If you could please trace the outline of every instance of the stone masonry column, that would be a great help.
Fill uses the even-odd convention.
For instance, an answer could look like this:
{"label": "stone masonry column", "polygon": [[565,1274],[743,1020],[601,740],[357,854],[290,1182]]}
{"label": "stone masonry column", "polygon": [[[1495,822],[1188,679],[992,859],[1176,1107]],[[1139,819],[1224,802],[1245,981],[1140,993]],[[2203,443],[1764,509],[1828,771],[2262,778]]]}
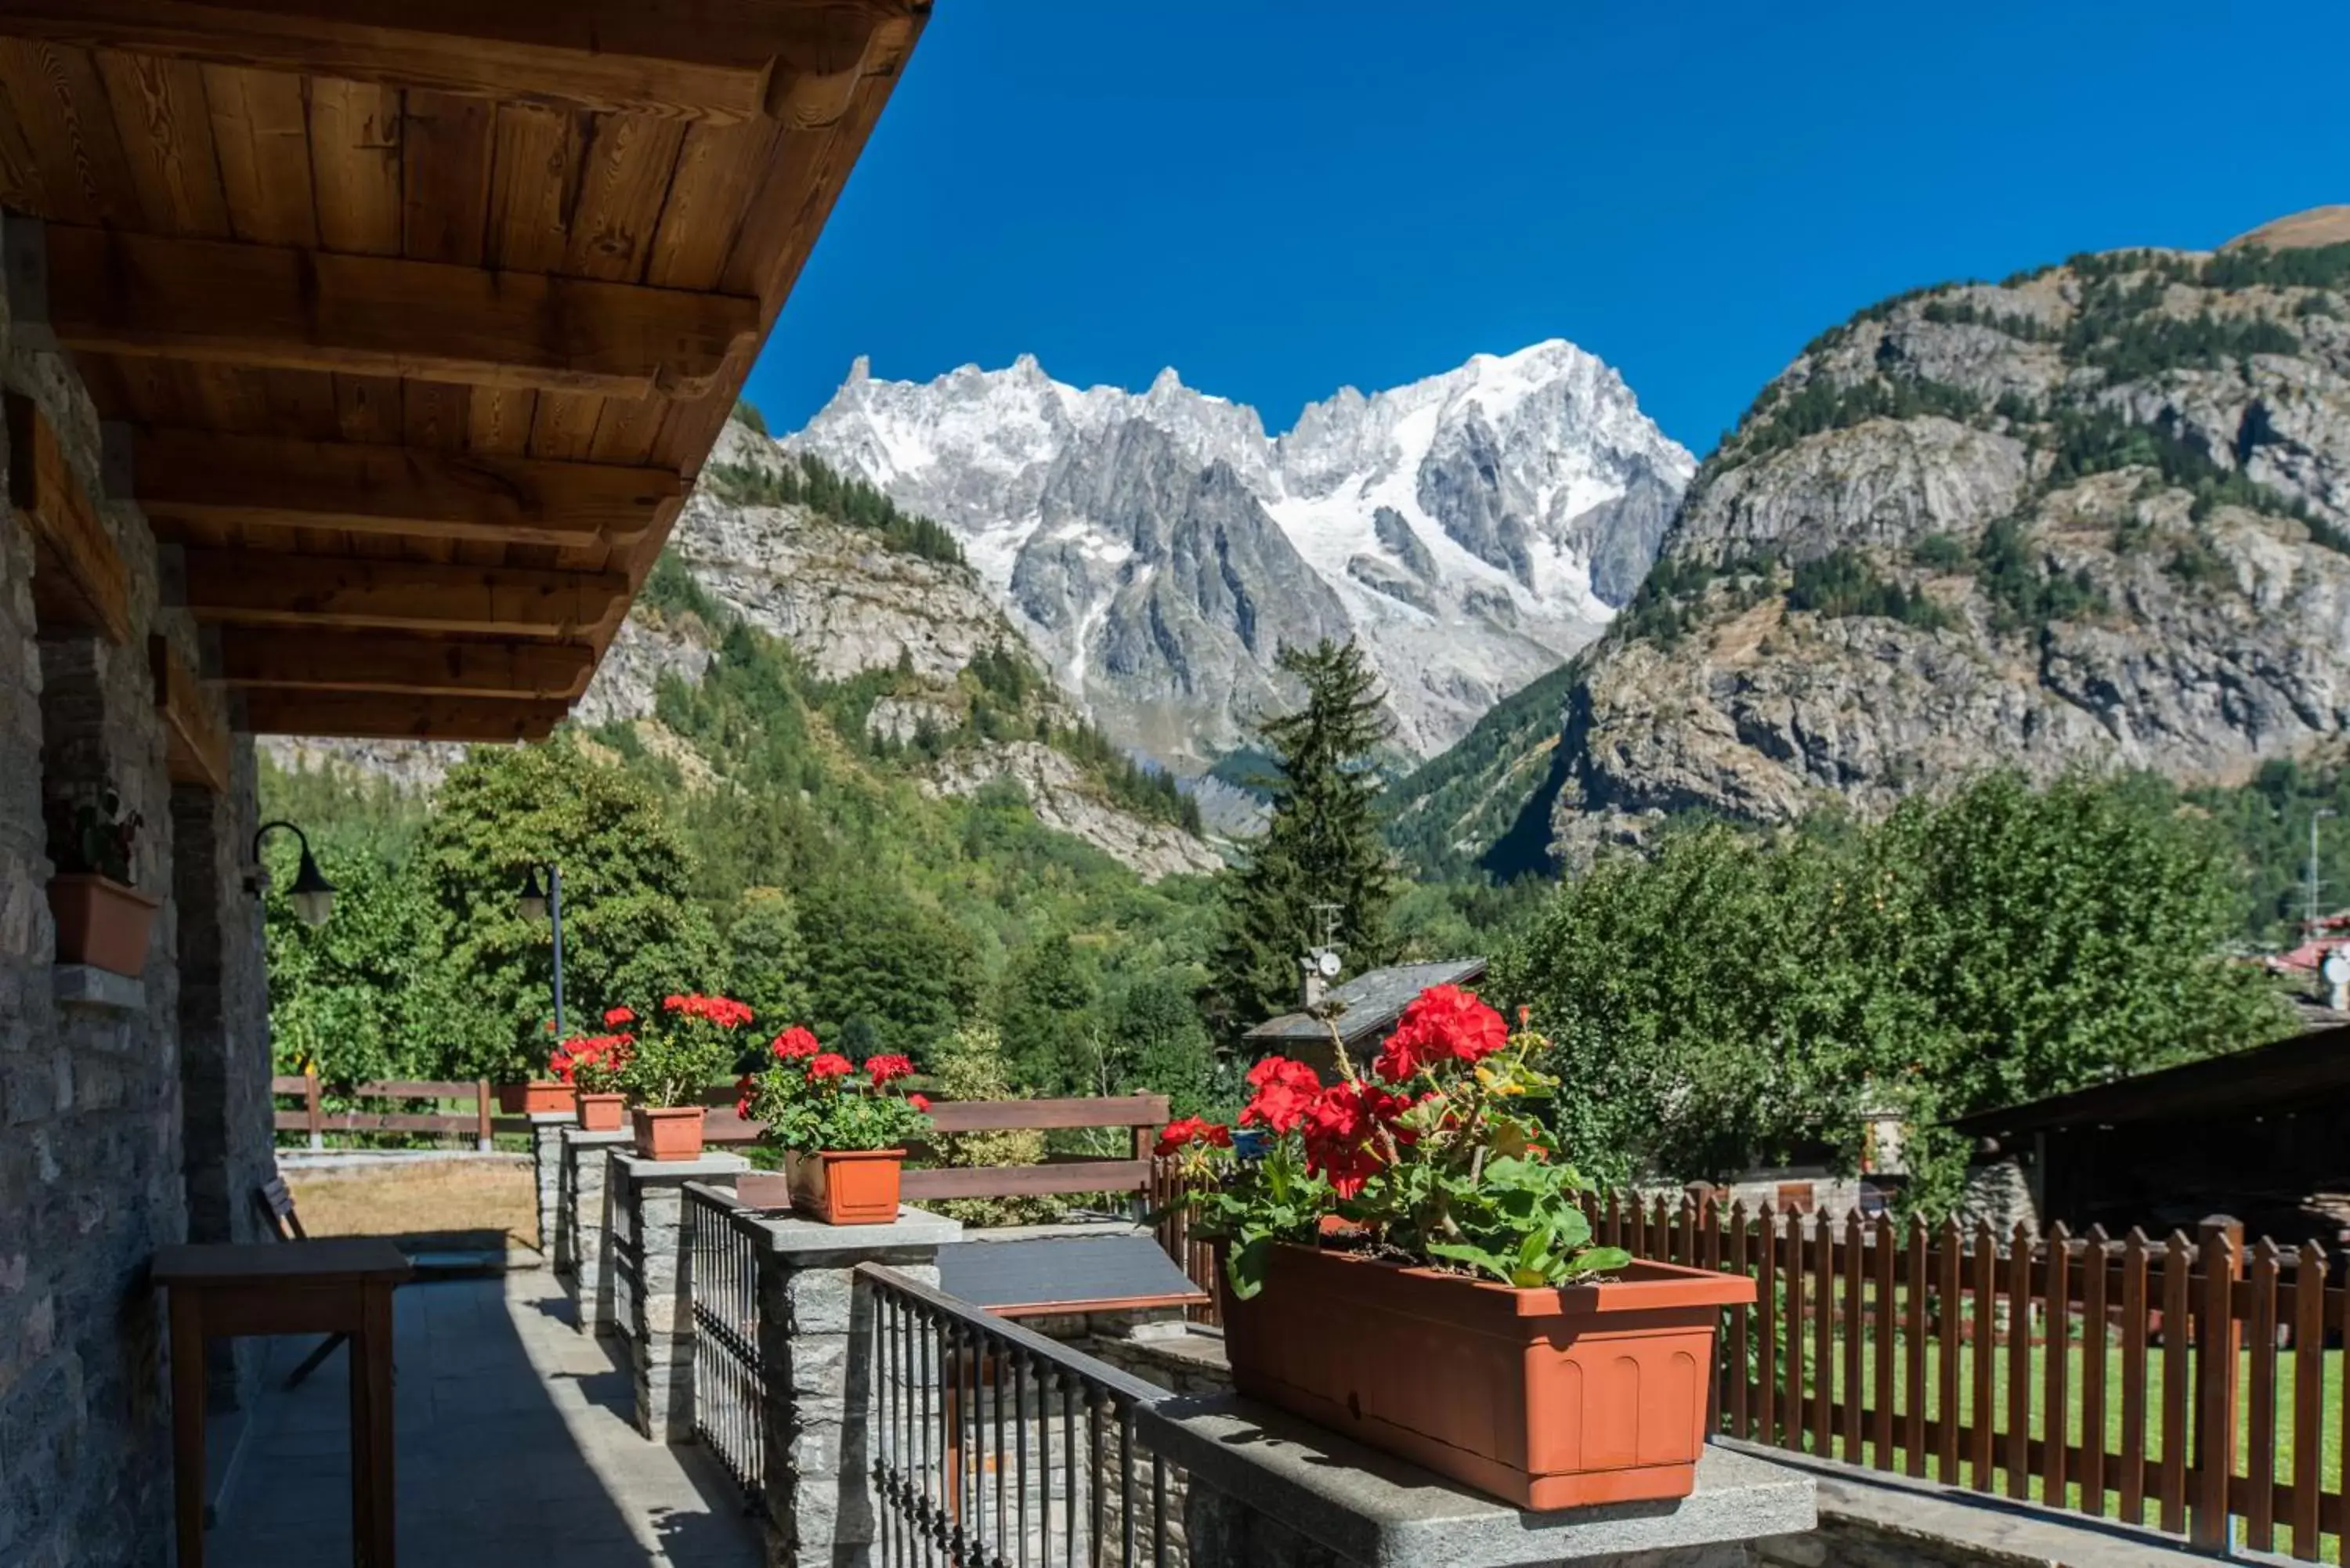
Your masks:
{"label": "stone masonry column", "polygon": [[690,1268],[684,1234],[683,1190],[688,1181],[727,1190],[750,1165],[743,1156],[712,1152],[691,1160],[655,1160],[617,1149],[609,1154],[608,1206],[613,1216],[613,1233],[608,1238],[612,1262],[614,1321],[629,1347],[636,1395],[634,1417],[640,1432],[657,1441],[680,1443],[692,1440],[693,1347]]}
{"label": "stone masonry column", "polygon": [[764,1438],[768,1562],[775,1568],[867,1568],[875,1535],[868,1416],[872,1386],[868,1343],[873,1312],[870,1290],[859,1286],[853,1270],[866,1262],[883,1263],[926,1285],[936,1286],[938,1249],[961,1239],[961,1223],[903,1207],[889,1225],[835,1227],[791,1215],[764,1221],[764,1245],[759,1262],[760,1352],[766,1390]]}
{"label": "stone masonry column", "polygon": [[566,1251],[561,1220],[561,1199],[563,1188],[563,1129],[576,1125],[576,1114],[570,1111],[556,1113],[534,1113],[530,1115],[536,1201],[537,1243],[544,1261],[560,1273],[565,1272]]}
{"label": "stone masonry column", "polygon": [[592,1335],[612,1331],[612,1283],[607,1236],[609,1220],[606,1201],[606,1167],[610,1151],[629,1145],[633,1136],[628,1131],[588,1132],[574,1127],[560,1129],[561,1153],[558,1232],[571,1265],[565,1276],[581,1333]]}

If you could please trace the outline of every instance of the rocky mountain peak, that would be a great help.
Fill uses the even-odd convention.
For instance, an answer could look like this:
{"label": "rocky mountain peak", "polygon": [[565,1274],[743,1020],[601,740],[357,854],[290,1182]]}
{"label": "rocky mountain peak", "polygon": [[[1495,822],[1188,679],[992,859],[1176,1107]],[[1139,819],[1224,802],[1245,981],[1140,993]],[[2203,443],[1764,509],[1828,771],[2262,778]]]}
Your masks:
{"label": "rocky mountain peak", "polygon": [[847,385],[787,444],[870,481],[903,506],[945,522],[1042,657],[1120,740],[1177,766],[1201,767],[1247,738],[1260,707],[1279,695],[1273,662],[1284,638],[1359,636],[1388,684],[1401,744],[1427,753],[1456,738],[1494,701],[1559,662],[1594,637],[1652,558],[1664,516],[1695,464],[1647,419],[1615,371],[1568,342],[1552,340],[1380,392],[1343,388],[1270,438],[1255,409],[1187,386],[1170,367],[1142,393],[1054,382],[1027,357],[1003,372],[966,367],[928,382]]}

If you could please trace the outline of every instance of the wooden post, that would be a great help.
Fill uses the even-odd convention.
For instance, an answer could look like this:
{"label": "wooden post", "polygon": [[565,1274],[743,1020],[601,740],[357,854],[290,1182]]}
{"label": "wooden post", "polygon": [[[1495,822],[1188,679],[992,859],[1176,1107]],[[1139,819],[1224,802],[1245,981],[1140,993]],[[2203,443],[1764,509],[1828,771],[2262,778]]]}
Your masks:
{"label": "wooden post", "polygon": [[2240,1223],[2223,1215],[2203,1220],[2199,1231],[2198,1261],[2201,1267],[2196,1328],[2197,1361],[2189,1539],[2196,1550],[2216,1552],[2228,1549],[2230,1537],[2229,1489],[2236,1449],[2236,1409],[2238,1355],[2242,1337],[2233,1306],[2233,1289],[2242,1264],[2242,1231]]}
{"label": "wooden post", "polygon": [[493,1147],[493,1087],[485,1077],[476,1081],[476,1143],[478,1152],[490,1152]]}
{"label": "wooden post", "polygon": [[304,1077],[305,1106],[307,1127],[307,1146],[310,1150],[317,1151],[323,1147],[323,1122],[320,1086],[315,1064],[305,1067]]}

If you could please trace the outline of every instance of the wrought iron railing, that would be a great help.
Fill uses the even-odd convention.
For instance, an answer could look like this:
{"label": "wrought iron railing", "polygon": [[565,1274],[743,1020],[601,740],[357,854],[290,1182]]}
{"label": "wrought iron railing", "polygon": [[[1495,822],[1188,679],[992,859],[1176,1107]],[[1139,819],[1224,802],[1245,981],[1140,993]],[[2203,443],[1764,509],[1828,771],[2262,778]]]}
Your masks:
{"label": "wrought iron railing", "polygon": [[684,1189],[684,1223],[693,1335],[693,1429],[698,1439],[740,1483],[752,1508],[760,1508],[764,1499],[764,1372],[761,1352],[756,1234],[736,1218],[740,1208],[727,1193],[689,1183]]}
{"label": "wrought iron railing", "polygon": [[1180,1520],[1185,1478],[1138,1433],[1138,1412],[1170,1397],[1168,1391],[875,1263],[857,1271],[871,1295],[872,1468],[880,1562],[891,1564],[952,1564],[953,1568],[1175,1567],[1185,1561]]}

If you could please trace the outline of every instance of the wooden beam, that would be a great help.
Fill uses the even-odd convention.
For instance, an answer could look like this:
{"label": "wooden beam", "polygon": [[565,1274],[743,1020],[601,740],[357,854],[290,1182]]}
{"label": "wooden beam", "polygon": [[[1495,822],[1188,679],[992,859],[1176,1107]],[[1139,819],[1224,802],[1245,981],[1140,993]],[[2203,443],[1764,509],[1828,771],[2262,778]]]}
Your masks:
{"label": "wooden beam", "polygon": [[250,626],[424,630],[575,639],[599,626],[631,590],[625,574],[441,565],[212,549],[185,551],[185,606],[200,621]]}
{"label": "wooden beam", "polygon": [[391,376],[506,388],[563,390],[623,398],[702,396],[716,386],[733,349],[749,350],[760,329],[756,299],[369,255],[327,254],[289,248],[51,225],[47,228],[48,328],[62,348],[261,368]]}
{"label": "wooden beam", "polygon": [[196,680],[172,649],[166,637],[151,634],[149,645],[156,708],[164,722],[167,738],[167,773],[172,782],[202,785],[216,793],[225,794],[230,786],[230,743],[225,731],[214,721]]}
{"label": "wooden beam", "polygon": [[779,113],[794,81],[855,71],[871,57],[878,33],[902,57],[929,6],[925,0],[0,0],[0,33],[89,47],[564,106],[690,117],[724,123]]}
{"label": "wooden beam", "polygon": [[5,395],[9,500],[12,510],[32,535],[36,555],[33,585],[37,626],[47,633],[70,627],[97,629],[117,646],[129,642],[132,632],[129,574],[95,505],[78,480],[49,420],[30,397],[12,392]]}
{"label": "wooden beam", "polygon": [[246,723],[254,733],[353,738],[410,739],[489,742],[543,740],[569,710],[567,701],[414,696],[402,694],[268,691],[255,691],[245,694]]}
{"label": "wooden beam", "polygon": [[313,441],[188,430],[148,429],[132,439],[133,493],[151,521],[276,524],[558,546],[630,545],[649,530],[660,507],[683,493],[681,477],[665,470],[394,446]]}
{"label": "wooden beam", "polygon": [[504,643],[351,633],[337,634],[232,628],[222,638],[222,674],[230,686],[251,689],[403,692],[448,696],[573,699],[583,693],[597,662],[596,649],[587,646],[546,643]]}

